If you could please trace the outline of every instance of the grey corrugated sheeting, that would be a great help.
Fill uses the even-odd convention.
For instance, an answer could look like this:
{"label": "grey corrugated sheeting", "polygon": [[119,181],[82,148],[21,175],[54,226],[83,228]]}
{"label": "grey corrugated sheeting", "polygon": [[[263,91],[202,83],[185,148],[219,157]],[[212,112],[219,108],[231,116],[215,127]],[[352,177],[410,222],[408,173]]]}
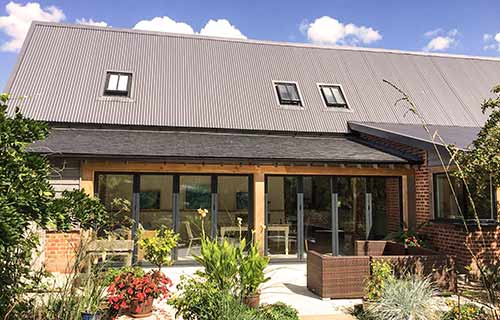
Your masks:
{"label": "grey corrugated sheeting", "polygon": [[48,138],[30,146],[29,151],[48,154],[55,156],[101,157],[140,158],[158,158],[166,160],[179,159],[195,160],[202,158],[204,162],[208,159],[238,161],[242,160],[256,162],[264,161],[317,162],[381,163],[407,163],[416,160],[408,154],[408,158],[387,153],[345,137],[311,137],[284,135],[239,134],[219,133],[204,133],[169,131],[98,129],[85,129],[53,128]]}
{"label": "grey corrugated sheeting", "polygon": [[437,145],[452,144],[462,149],[469,149],[472,143],[476,139],[481,127],[475,127],[446,126],[438,125],[427,125],[428,133],[423,125],[419,125],[382,123],[371,123],[349,122],[351,130],[377,136],[406,144],[415,145],[422,143],[427,145],[432,149],[433,140]]}
{"label": "grey corrugated sheeting", "polygon": [[[9,82],[8,89],[13,96],[29,96],[23,101],[18,101],[26,115],[38,119],[56,122],[110,124],[152,126],[306,132],[348,132],[347,121],[358,121],[419,124],[420,120],[405,107],[393,103],[401,96],[381,80],[386,79],[398,85],[413,98],[426,121],[431,124],[454,126],[481,126],[487,117],[480,111],[480,102],[491,95],[490,88],[500,82],[500,60],[385,51],[368,49],[330,48],[290,44],[234,40],[104,28],[43,23],[37,23],[31,31],[20,57],[20,62]],[[133,72],[132,96],[129,101],[102,97],[106,69]],[[297,81],[304,101],[303,110],[279,108],[271,80]],[[316,83],[329,83],[342,84],[352,112],[334,111],[324,106]]]}

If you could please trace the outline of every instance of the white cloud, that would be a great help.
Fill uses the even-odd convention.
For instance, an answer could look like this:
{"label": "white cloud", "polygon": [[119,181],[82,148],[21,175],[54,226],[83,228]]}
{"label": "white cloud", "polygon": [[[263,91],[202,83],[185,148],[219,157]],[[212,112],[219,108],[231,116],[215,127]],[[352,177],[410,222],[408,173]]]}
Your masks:
{"label": "white cloud", "polygon": [[141,20],[132,28],[142,30],[156,31],[186,34],[194,34],[194,30],[189,24],[182,22],[177,22],[166,16],[161,17],[156,17],[150,20]]}
{"label": "white cloud", "polygon": [[80,18],[82,19],[76,19],[76,23],[78,24],[95,26],[106,27],[109,25],[106,22],[102,21],[95,21],[92,19]]}
{"label": "white cloud", "polygon": [[484,34],[483,36],[483,40],[485,44],[483,47],[484,50],[496,50],[500,52],[500,32],[494,35],[492,34]]}
{"label": "white cloud", "polygon": [[448,31],[447,35],[450,37],[456,37],[459,33],[458,29],[454,28],[456,29],[452,29]]}
{"label": "white cloud", "polygon": [[60,22],[66,18],[62,10],[54,6],[42,8],[39,3],[33,2],[29,2],[24,5],[12,1],[7,4],[5,8],[7,15],[5,16],[0,16],[0,29],[11,38],[8,41],[2,44],[0,48],[3,51],[8,51],[13,52],[18,51],[21,47],[32,21]]}
{"label": "white cloud", "polygon": [[457,38],[460,34],[458,29],[454,28],[447,31],[442,28],[436,28],[438,29],[431,30],[424,33],[424,37],[431,38],[423,49],[425,51],[444,51],[457,45],[458,41]]}
{"label": "white cloud", "polygon": [[424,34],[425,37],[431,38],[443,33],[443,29],[442,28],[438,28],[433,30],[428,31],[425,33]]}
{"label": "white cloud", "polygon": [[318,18],[311,23],[303,21],[299,27],[299,29],[302,33],[307,34],[309,41],[318,44],[343,44],[356,45],[360,43],[369,44],[382,39],[382,35],[376,30],[370,27],[360,26],[351,23],[345,24],[329,16],[325,16]]}
{"label": "white cloud", "polygon": [[200,34],[203,35],[220,37],[233,38],[246,39],[247,37],[241,33],[238,29],[227,20],[225,19],[220,19],[216,20],[209,20],[205,26],[200,30]]}
{"label": "white cloud", "polygon": [[[178,22],[166,16],[162,17],[156,17],[150,20],[143,20],[138,22],[134,27],[135,29],[166,32],[186,34],[198,34],[189,24],[182,22]],[[233,38],[246,39],[246,36],[242,34],[239,30],[226,19],[222,19],[214,20],[210,19],[200,31],[199,34],[203,35]]]}
{"label": "white cloud", "polygon": [[445,36],[453,38],[460,34],[459,33],[458,29],[454,28],[447,31],[442,28],[436,28],[438,29],[431,30],[424,33],[424,36],[428,38],[434,38],[438,36]]}
{"label": "white cloud", "polygon": [[453,38],[449,37],[438,36],[430,40],[426,46],[424,47],[424,51],[442,51],[446,50],[455,45],[457,40]]}

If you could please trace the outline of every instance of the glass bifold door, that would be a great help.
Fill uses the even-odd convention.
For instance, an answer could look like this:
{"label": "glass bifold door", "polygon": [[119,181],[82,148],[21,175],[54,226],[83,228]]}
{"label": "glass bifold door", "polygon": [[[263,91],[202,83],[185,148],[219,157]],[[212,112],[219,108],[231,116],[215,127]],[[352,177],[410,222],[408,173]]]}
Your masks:
{"label": "glass bifold door", "polygon": [[[388,234],[388,225],[394,223],[399,224],[399,188],[390,188],[394,185],[399,186],[399,177],[369,177],[318,176],[266,176],[266,200],[265,215],[266,231],[265,250],[268,255],[278,258],[303,258],[305,253],[310,250],[337,255],[354,255],[355,240],[372,239],[382,239]],[[388,223],[388,213],[391,209],[390,205],[394,206],[394,202],[397,207],[391,211],[397,210],[396,215],[389,218],[398,220]]]}
{"label": "glass bifold door", "polygon": [[[157,230],[163,226],[173,229],[181,235],[178,247],[175,252],[175,259],[180,260],[191,260],[193,255],[199,254],[201,237],[204,234],[210,237],[223,236],[233,242],[238,242],[241,237],[247,237],[252,226],[252,211],[250,198],[251,177],[247,175],[194,175],[97,173],[96,178],[96,195],[101,199],[116,221],[113,233],[113,238],[121,238],[118,240],[129,240],[133,248],[133,261],[144,262],[144,254],[137,244],[139,239],[153,236]],[[208,214],[202,219],[197,212],[198,208],[208,209]],[[127,242],[122,241],[116,242],[122,244]],[[115,241],[110,237],[109,241]]]}

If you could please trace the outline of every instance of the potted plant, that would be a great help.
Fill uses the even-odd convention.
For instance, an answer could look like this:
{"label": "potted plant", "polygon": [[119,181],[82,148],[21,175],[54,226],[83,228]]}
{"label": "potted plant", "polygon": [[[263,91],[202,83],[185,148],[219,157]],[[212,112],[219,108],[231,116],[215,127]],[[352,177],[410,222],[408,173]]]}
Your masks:
{"label": "potted plant", "polygon": [[116,313],[125,313],[135,318],[142,318],[152,315],[152,307],[154,299],[159,298],[166,299],[170,297],[170,288],[172,284],[171,280],[162,273],[155,270],[147,273],[142,276],[130,271],[127,271],[117,275],[108,288],[109,296],[108,303],[111,309]]}
{"label": "potted plant", "polygon": [[265,276],[264,269],[268,266],[269,258],[261,255],[258,250],[258,246],[254,243],[252,243],[249,248],[247,255],[242,256],[240,264],[239,272],[241,287],[241,294],[242,302],[248,306],[254,308],[258,307],[260,303],[260,292],[259,288],[261,284],[269,280],[271,278]]}

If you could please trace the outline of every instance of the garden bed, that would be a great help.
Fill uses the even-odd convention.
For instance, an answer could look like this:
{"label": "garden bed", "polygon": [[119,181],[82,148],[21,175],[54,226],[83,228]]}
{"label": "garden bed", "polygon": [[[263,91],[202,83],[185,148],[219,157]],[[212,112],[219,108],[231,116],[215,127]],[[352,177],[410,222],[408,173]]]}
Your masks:
{"label": "garden bed", "polygon": [[406,248],[400,244],[388,241],[357,241],[355,249],[356,256],[335,256],[318,253],[314,251],[309,251],[307,261],[307,286],[309,290],[323,298],[360,298],[364,296],[364,282],[370,276],[371,264],[375,261],[389,261],[393,266],[395,272],[399,274],[410,273],[431,277],[443,290],[454,291],[456,286],[456,277],[454,259],[450,256],[442,255],[435,251],[423,248]]}

